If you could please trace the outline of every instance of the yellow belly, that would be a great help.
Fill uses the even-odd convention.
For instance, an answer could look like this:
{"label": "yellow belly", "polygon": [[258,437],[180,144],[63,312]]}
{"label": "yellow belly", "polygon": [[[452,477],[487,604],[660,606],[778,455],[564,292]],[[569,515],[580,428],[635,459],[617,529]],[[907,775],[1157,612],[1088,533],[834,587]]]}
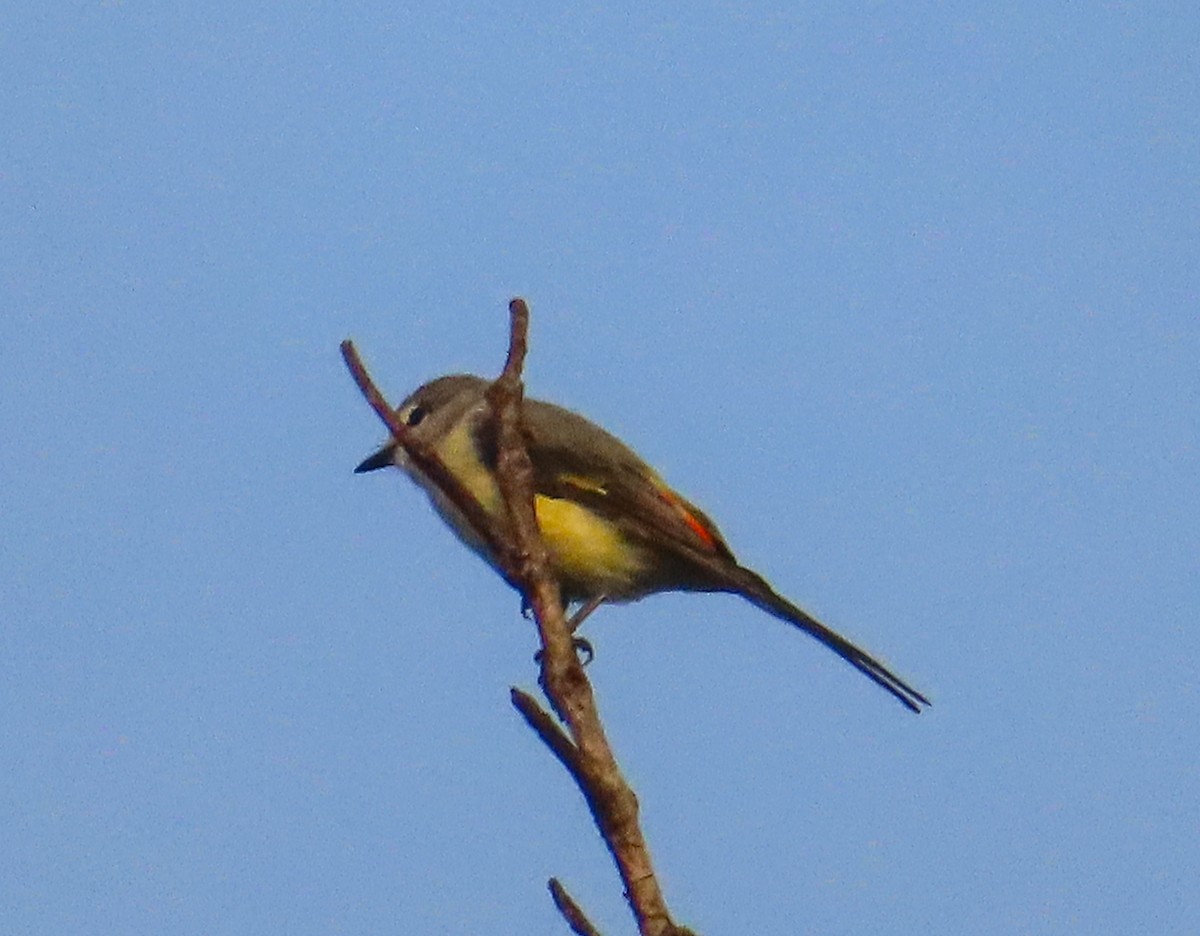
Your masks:
{"label": "yellow belly", "polygon": [[[536,495],[534,505],[539,527],[567,597],[576,598],[605,594],[616,597],[629,596],[648,559],[641,548],[627,540],[613,524],[576,503],[565,499]],[[480,463],[465,423],[449,434],[438,447],[443,462],[461,479],[487,512],[501,510],[501,497],[494,478]],[[483,555],[483,545],[453,505],[433,485],[425,484],[427,489],[442,515],[468,545]]]}
{"label": "yellow belly", "polygon": [[535,497],[535,511],[539,526],[553,562],[566,590],[581,589],[589,595],[604,594],[620,596],[630,592],[639,573],[643,570],[646,559],[641,549],[629,542],[613,524],[573,502],[539,495]]}

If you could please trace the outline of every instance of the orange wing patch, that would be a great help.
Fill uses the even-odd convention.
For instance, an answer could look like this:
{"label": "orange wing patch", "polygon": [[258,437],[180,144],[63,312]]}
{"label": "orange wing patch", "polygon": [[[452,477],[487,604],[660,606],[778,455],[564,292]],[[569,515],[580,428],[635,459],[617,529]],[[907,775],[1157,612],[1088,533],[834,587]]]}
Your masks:
{"label": "orange wing patch", "polygon": [[[660,499],[669,506],[698,539],[703,547],[713,552],[726,552],[727,548],[719,536],[703,518],[696,515],[689,504],[669,487],[655,474],[646,479],[651,482]],[[609,492],[602,482],[576,474],[562,474],[558,480],[563,483],[593,494],[607,496]]]}
{"label": "orange wing patch", "polygon": [[671,489],[661,485],[658,490],[660,497],[674,508],[685,523],[711,551],[718,551],[718,539],[703,521],[692,513],[685,501]]}

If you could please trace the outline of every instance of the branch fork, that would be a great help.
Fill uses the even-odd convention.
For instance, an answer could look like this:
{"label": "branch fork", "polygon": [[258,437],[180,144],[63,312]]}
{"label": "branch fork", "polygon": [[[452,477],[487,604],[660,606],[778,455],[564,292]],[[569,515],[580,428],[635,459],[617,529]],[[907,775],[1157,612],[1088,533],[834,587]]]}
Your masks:
{"label": "branch fork", "polygon": [[[488,514],[429,446],[416,442],[371,379],[351,340],[341,342],[341,353],[361,392],[414,464],[455,504],[485,543],[504,575],[534,612],[542,647],[540,683],[559,721],[546,712],[531,695],[514,687],[509,691],[512,703],[579,786],[619,872],[641,936],[691,936],[689,931],[673,923],[666,906],[638,820],[638,799],[621,773],[600,719],[591,685],[576,654],[572,632],[564,613],[559,587],[535,518],[533,495],[533,471],[522,433],[523,368],[528,346],[529,309],[523,299],[510,301],[510,341],[504,369],[486,392],[498,438],[497,477],[509,522],[504,525]],[[598,932],[556,878],[548,882],[555,903],[573,932],[582,936],[598,936]]]}

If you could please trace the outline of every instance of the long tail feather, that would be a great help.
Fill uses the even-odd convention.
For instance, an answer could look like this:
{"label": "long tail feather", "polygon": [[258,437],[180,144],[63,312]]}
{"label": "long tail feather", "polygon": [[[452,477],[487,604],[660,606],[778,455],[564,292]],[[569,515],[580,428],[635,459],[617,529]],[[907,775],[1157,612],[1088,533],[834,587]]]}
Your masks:
{"label": "long tail feather", "polygon": [[736,591],[749,601],[766,612],[791,624],[814,637],[895,697],[912,712],[919,713],[923,706],[931,705],[930,700],[863,650],[833,631],[775,592],[763,578],[750,570],[740,566]]}

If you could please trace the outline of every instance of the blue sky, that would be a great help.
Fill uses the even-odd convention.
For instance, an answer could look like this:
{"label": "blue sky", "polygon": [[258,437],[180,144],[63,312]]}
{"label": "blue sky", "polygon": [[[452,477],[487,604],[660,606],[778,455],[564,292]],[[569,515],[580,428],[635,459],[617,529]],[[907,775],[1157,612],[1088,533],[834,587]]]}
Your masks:
{"label": "blue sky", "polygon": [[681,922],[714,933],[1193,933],[1200,915],[1197,616],[1200,611],[1200,274],[1200,18],[1185,4],[702,5],[605,7],[218,3],[34,3],[0,14],[0,279],[3,295],[0,731],[8,767],[0,792],[0,916],[13,934],[562,933],[543,884],[557,874],[608,933],[631,932],[614,872],[575,789],[507,705],[509,685],[534,686],[534,635],[509,590],[442,528],[417,491],[397,477],[350,473],[382,432],[343,370],[336,345],[351,336],[393,400],[440,372],[497,372],[503,360],[507,299],[523,294],[534,309],[529,392],[575,407],[621,435],[717,520],[739,556],[800,604],[881,655],[936,702],[915,718],[817,645],[730,596],[664,596],[598,614],[586,628],[598,652],[591,673],[618,754],[636,788],[669,903]]}

